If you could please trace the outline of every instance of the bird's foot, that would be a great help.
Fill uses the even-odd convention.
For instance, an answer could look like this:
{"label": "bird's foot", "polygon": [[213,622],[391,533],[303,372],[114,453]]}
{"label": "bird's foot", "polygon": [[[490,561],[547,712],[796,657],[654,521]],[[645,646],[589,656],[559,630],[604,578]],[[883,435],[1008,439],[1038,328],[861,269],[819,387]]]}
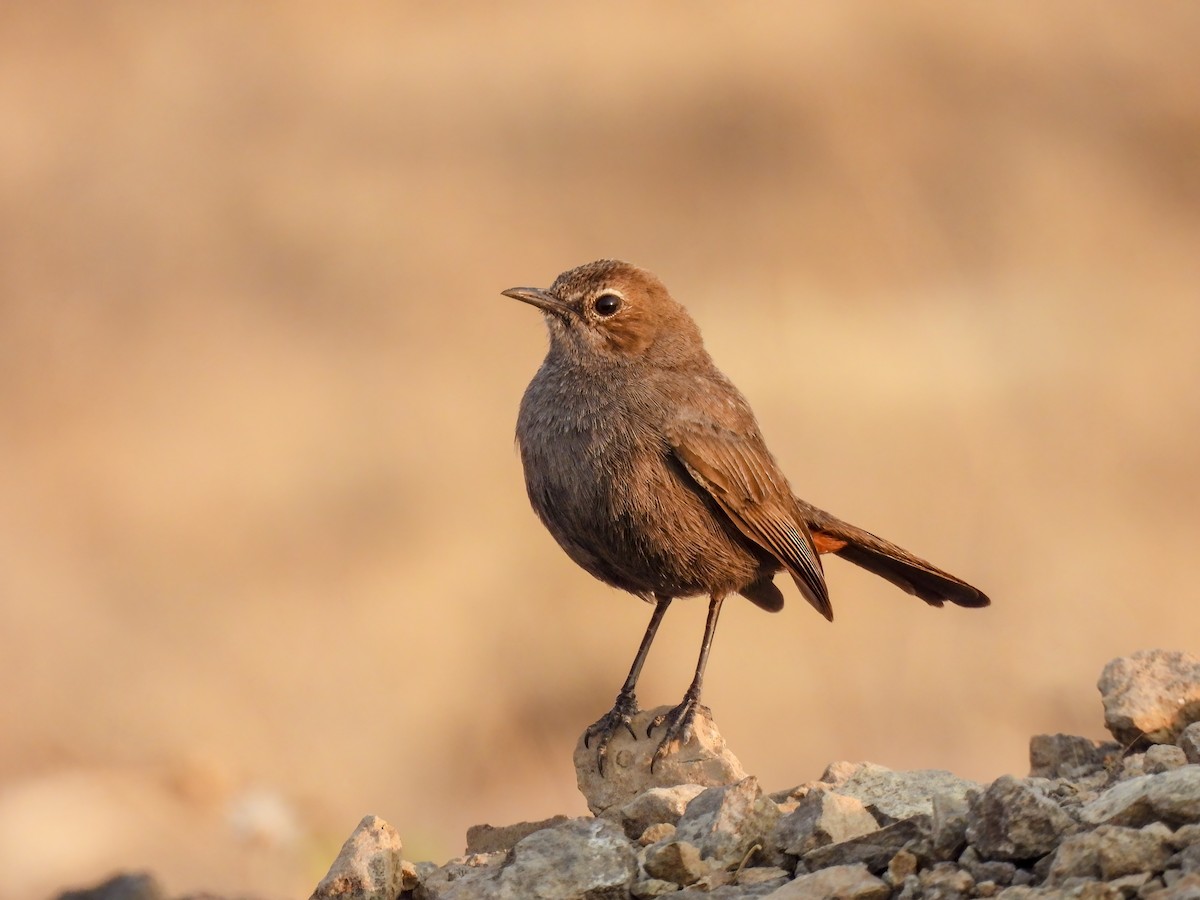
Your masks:
{"label": "bird's foot", "polygon": [[622,690],[618,695],[612,709],[586,730],[584,737],[584,748],[590,748],[592,739],[597,739],[596,754],[599,773],[603,778],[609,744],[614,734],[624,727],[636,741],[637,736],[631,724],[633,716],[639,712],[636,699],[633,691]]}
{"label": "bird's foot", "polygon": [[646,734],[648,738],[656,727],[665,726],[664,734],[651,759],[650,769],[653,774],[655,765],[672,751],[691,739],[693,731],[693,723],[697,713],[701,712],[711,719],[711,711],[700,703],[698,693],[694,695],[689,691],[680,703],[666,713],[656,716],[649,724]]}

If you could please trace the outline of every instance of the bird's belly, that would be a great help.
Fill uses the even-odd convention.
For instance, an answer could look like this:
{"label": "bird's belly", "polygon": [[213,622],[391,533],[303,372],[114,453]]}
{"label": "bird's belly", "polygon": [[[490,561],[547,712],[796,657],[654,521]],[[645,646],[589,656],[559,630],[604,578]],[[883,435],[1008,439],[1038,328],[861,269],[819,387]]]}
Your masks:
{"label": "bird's belly", "polygon": [[[572,466],[552,465],[539,448],[521,444],[530,503],[565,552],[586,571],[609,584],[640,595],[686,596],[700,593],[724,594],[740,590],[779,566],[747,542],[665,448],[624,447],[618,452],[572,454]],[[561,461],[563,446],[554,447],[554,458]]]}

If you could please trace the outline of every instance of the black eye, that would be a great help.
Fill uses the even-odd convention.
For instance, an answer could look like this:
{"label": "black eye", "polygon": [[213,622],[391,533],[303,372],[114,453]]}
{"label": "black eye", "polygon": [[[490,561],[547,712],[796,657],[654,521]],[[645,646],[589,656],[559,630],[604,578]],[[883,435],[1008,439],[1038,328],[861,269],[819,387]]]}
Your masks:
{"label": "black eye", "polygon": [[600,317],[608,317],[616,313],[622,307],[622,298],[616,294],[606,293],[597,297],[593,302],[593,309]]}

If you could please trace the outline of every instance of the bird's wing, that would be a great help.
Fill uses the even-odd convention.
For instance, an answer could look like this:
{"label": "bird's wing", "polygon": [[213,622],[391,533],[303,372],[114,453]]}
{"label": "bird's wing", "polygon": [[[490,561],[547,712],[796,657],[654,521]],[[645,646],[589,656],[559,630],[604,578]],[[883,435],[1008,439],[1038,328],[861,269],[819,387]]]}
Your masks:
{"label": "bird's wing", "polygon": [[667,427],[666,436],[674,453],[692,477],[716,502],[742,534],[772,554],[789,572],[808,601],[828,619],[832,619],[832,611],[820,561],[811,536],[787,483],[752,423],[745,431],[726,428],[707,420],[680,415]]}

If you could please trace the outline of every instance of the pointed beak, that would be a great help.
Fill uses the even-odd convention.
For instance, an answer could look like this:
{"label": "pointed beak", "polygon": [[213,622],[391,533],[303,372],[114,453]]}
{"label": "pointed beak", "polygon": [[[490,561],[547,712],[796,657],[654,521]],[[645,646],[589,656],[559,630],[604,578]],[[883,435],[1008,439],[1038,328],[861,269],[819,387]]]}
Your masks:
{"label": "pointed beak", "polygon": [[542,289],[527,287],[516,287],[501,292],[504,296],[519,300],[537,307],[544,311],[560,315],[564,315],[570,312],[570,307],[557,297]]}

